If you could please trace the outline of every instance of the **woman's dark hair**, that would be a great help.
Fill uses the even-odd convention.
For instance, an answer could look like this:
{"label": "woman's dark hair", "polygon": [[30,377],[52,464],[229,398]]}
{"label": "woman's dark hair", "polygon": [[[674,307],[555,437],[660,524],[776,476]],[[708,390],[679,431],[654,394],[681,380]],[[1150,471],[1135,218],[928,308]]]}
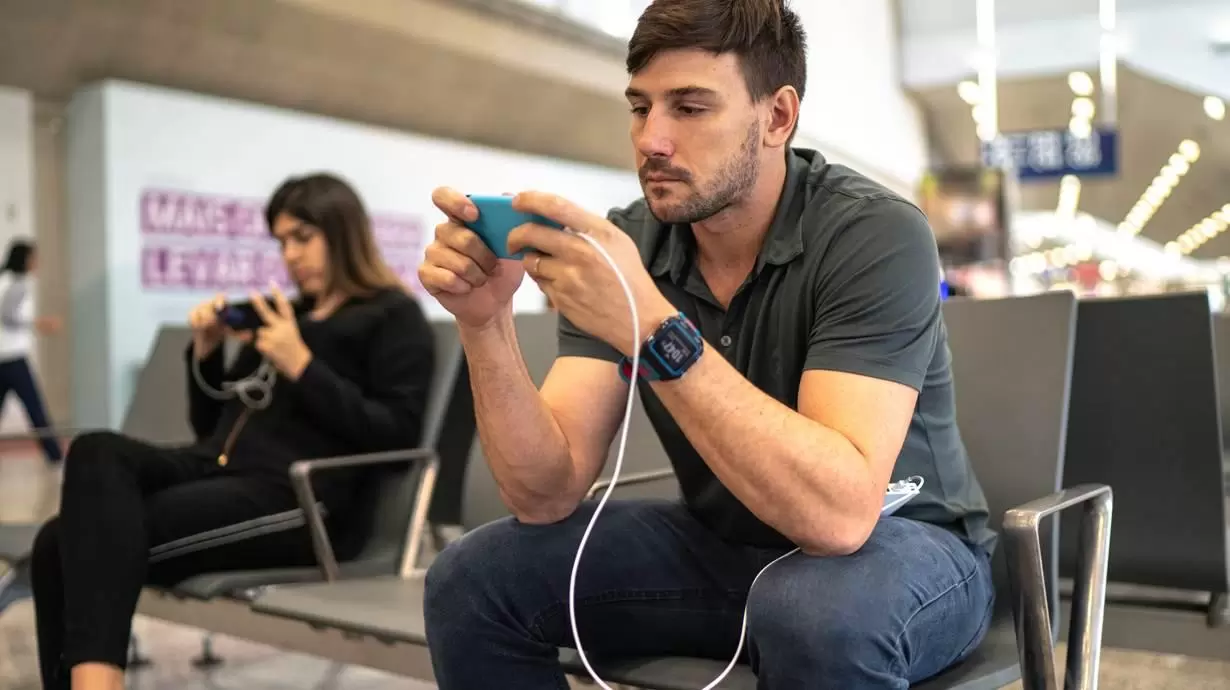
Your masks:
{"label": "woman's dark hair", "polygon": [[34,253],[34,247],[33,243],[23,240],[15,240],[10,243],[4,264],[0,271],[9,272],[20,275],[28,273],[30,266],[30,260]]}
{"label": "woman's dark hair", "polygon": [[368,213],[356,192],[340,178],[325,172],[286,180],[272,195],[265,209],[265,217],[271,234],[278,214],[285,213],[323,232],[330,256],[330,289],[338,290],[347,295],[367,295],[385,289],[406,289],[399,278],[385,262],[375,242]]}

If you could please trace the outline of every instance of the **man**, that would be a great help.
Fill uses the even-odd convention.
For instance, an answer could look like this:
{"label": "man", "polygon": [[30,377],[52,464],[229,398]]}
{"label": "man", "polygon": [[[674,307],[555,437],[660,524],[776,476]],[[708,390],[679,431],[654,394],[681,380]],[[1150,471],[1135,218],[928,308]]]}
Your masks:
{"label": "man", "polygon": [[[678,475],[684,502],[611,501],[597,521],[577,577],[577,624],[590,657],[677,655],[730,658],[738,643],[744,606],[748,606],[748,656],[762,688],[905,688],[963,659],[986,633],[993,601],[985,504],[957,432],[935,240],[917,208],[851,170],[827,164],[817,152],[790,149],[804,87],[805,39],[798,18],[778,0],[659,0],[646,9],[629,44],[631,135],[645,198],[602,219],[548,193],[528,192],[515,197],[514,207],[550,218],[598,241],[619,265],[637,301],[641,337],[674,341],[675,368],[651,367],[638,381],[643,403]],[[567,601],[572,558],[595,507],[582,499],[598,475],[621,419],[627,391],[619,366],[637,350],[623,289],[599,253],[580,237],[532,224],[514,230],[508,246],[532,250],[522,262],[499,261],[461,223],[477,213],[460,192],[442,188],[433,199],[450,220],[439,227],[420,273],[423,284],[457,318],[471,373],[481,442],[512,518],[481,527],[443,552],[427,574],[426,626],[437,680],[443,690],[566,688],[556,648],[573,645]],[[539,391],[527,375],[514,334],[509,300],[527,270],[561,314],[560,355]],[[924,476],[923,492],[896,515],[881,519],[879,512],[889,479]],[[775,564],[748,590],[760,569],[797,546],[801,550]]]}

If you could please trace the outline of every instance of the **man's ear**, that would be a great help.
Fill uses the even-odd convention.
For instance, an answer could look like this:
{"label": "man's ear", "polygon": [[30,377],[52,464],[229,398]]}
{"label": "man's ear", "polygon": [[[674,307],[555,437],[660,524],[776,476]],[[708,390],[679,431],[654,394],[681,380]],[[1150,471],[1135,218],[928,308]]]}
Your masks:
{"label": "man's ear", "polygon": [[800,109],[800,101],[797,91],[791,86],[786,85],[780,88],[773,94],[765,99],[768,110],[768,124],[764,137],[766,146],[772,148],[778,148],[786,146],[795,132],[797,127]]}

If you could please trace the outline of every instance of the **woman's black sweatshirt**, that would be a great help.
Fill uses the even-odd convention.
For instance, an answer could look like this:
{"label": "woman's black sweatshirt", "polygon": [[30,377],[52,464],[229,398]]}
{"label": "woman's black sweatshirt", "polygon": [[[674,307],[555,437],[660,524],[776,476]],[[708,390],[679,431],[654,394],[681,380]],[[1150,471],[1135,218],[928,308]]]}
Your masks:
{"label": "woman's black sweatshirt", "polygon": [[[224,472],[257,476],[280,483],[289,481],[288,470],[293,461],[415,447],[419,444],[435,361],[433,331],[418,302],[402,291],[386,290],[367,298],[353,298],[326,319],[313,320],[299,309],[298,323],[303,340],[313,357],[296,382],[278,376],[268,408],[249,412],[240,400],[218,401],[204,392],[189,372],[189,415],[200,448],[212,459],[227,451]],[[221,347],[200,363],[202,377],[213,389],[219,389],[223,380],[235,381],[254,373],[261,361],[261,355],[250,345],[243,348],[225,373]],[[334,513],[348,509],[354,486],[354,472],[324,472],[312,480],[319,497]],[[189,367],[193,355],[189,347]]]}

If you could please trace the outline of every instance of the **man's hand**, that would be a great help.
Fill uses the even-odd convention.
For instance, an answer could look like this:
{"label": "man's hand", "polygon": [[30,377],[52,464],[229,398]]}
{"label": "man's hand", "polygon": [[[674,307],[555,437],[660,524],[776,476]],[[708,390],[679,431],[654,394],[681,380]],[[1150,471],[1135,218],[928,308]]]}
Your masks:
{"label": "man's hand", "polygon": [[641,341],[633,342],[631,316],[623,288],[618,278],[600,252],[584,239],[571,233],[536,224],[519,226],[509,236],[509,251],[527,250],[522,264],[559,312],[581,330],[609,344],[629,357],[662,321],[678,311],[660,292],[645,267],[637,246],[627,234],[604,218],[592,214],[558,196],[540,192],[523,192],[513,199],[513,209],[543,216],[559,223],[576,233],[593,239],[607,252],[627,282],[637,306]]}
{"label": "man's hand", "polygon": [[447,216],[447,220],[436,227],[434,240],[427,248],[418,272],[420,281],[428,292],[464,326],[483,327],[501,314],[509,311],[513,295],[521,284],[524,274],[519,262],[498,259],[476,234],[465,226],[464,222],[476,220],[479,212],[472,201],[458,191],[448,188],[439,188],[432,193],[433,204]]}
{"label": "man's hand", "polygon": [[276,307],[271,307],[258,292],[251,293],[252,304],[265,325],[257,331],[254,344],[257,350],[269,360],[284,376],[293,381],[298,379],[312,359],[312,354],[302,339],[291,303],[276,285],[271,287]]}

